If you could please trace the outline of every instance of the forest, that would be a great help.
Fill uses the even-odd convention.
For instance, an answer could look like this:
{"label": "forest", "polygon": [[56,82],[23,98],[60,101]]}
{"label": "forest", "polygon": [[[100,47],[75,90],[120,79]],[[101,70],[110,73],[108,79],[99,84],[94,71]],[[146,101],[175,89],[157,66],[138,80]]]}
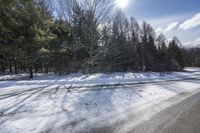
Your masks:
{"label": "forest", "polygon": [[159,72],[178,71],[182,71],[185,66],[200,67],[200,48],[187,48],[183,46],[178,37],[174,36],[172,40],[169,41],[163,34],[157,34],[149,23],[145,22],[140,23],[133,17],[128,18],[123,12],[122,10],[115,8],[110,0],[57,0],[55,5],[55,1],[45,0],[0,0],[0,74],[11,73],[15,74],[20,73],[29,73],[31,78],[33,78],[33,74],[38,72],[45,73],[53,72],[58,74],[71,73],[77,73],[118,72],[154,71]]}

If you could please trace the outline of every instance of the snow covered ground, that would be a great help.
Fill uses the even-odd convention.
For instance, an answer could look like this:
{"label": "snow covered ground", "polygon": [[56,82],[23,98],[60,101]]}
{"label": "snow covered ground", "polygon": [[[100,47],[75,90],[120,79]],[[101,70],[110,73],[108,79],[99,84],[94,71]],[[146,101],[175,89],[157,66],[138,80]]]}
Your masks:
{"label": "snow covered ground", "polygon": [[[128,124],[126,124],[125,129],[127,129],[144,119],[148,119],[153,114],[172,104],[171,102],[165,102],[169,99],[179,95],[192,94],[200,90],[200,70],[197,68],[187,68],[187,72],[176,72],[169,74],[166,76],[159,76],[159,73],[122,73],[104,74],[82,75],[54,76],[56,75],[45,76],[43,75],[36,76],[34,80],[12,81],[0,81],[0,133],[8,133],[47,132],[82,132],[103,127],[106,125],[114,125],[130,118],[130,117],[134,118],[134,122],[132,121]],[[137,83],[140,82],[150,82],[145,84],[132,84],[126,85],[123,83]],[[100,85],[109,85],[113,83],[113,86],[97,86]],[[187,78],[192,78],[181,81],[180,79],[184,79]],[[178,80],[180,81],[166,81],[169,80]],[[156,82],[165,80],[165,82]]]}
{"label": "snow covered ground", "polygon": [[102,85],[112,85],[121,84],[147,82],[152,82],[170,80],[177,80],[185,78],[194,78],[199,76],[200,74],[200,68],[187,68],[186,67],[185,72],[170,72],[163,76],[158,72],[153,72],[127,73],[116,73],[106,74],[102,73],[90,74],[76,74],[64,75],[60,76],[51,74],[37,74],[35,75],[33,80],[22,80],[24,79],[28,79],[28,74],[8,75],[6,75],[0,76],[0,83],[0,88],[2,88],[1,86],[9,86],[9,84],[15,84],[16,86],[20,86],[25,84],[30,86],[54,84],[61,85],[69,84],[75,87],[91,86]]}

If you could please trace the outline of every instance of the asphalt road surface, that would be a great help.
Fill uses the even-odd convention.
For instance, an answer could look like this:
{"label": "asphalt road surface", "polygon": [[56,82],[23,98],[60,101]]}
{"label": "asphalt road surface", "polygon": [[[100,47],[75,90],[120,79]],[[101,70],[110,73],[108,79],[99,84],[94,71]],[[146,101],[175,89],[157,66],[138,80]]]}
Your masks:
{"label": "asphalt road surface", "polygon": [[[102,127],[93,129],[85,132],[90,133],[200,133],[200,88],[196,92],[190,93],[182,93],[175,97],[169,99],[157,105],[151,107],[146,110],[142,111],[138,113],[138,117],[143,117],[141,121],[137,121],[135,118],[136,113],[134,116],[130,115],[128,120],[126,119],[119,121],[113,125],[106,125]],[[154,113],[149,119],[149,117],[145,118],[146,114],[148,116],[155,111],[155,115]],[[168,107],[164,105],[169,105]]]}
{"label": "asphalt road surface", "polygon": [[[200,133],[200,92],[198,92],[176,104],[167,108],[162,111],[157,113],[151,117],[144,120],[140,122],[135,127],[135,122],[130,115],[130,119],[118,122],[113,126],[109,126],[109,125],[88,131],[88,133]],[[187,94],[182,94],[178,96],[173,98],[165,102],[172,102],[177,101],[177,100],[187,96]],[[126,125],[134,122],[133,126],[126,126]],[[151,112],[156,107],[152,107],[152,108]]]}
{"label": "asphalt road surface", "polygon": [[141,124],[133,130],[130,132],[137,133],[200,133],[200,93],[197,93],[179,103],[172,106],[153,116],[152,118],[145,122]]}

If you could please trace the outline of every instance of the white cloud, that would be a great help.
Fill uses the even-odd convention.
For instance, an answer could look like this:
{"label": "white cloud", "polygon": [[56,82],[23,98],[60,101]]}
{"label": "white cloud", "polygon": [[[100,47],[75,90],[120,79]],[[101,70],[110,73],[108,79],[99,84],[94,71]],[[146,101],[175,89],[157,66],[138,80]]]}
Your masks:
{"label": "white cloud", "polygon": [[164,28],[160,28],[162,27],[156,29],[157,34],[158,33],[165,32],[169,32],[173,30],[178,26],[178,22],[173,22],[169,24],[165,27]]}
{"label": "white cloud", "polygon": [[195,45],[199,45],[200,43],[200,38],[198,38],[192,43]]}
{"label": "white cloud", "polygon": [[200,45],[200,38],[195,39],[197,40],[187,42],[183,45],[186,47],[192,47]]}
{"label": "white cloud", "polygon": [[168,32],[173,30],[178,26],[178,22],[173,22],[169,24],[165,30],[165,32]]}
{"label": "white cloud", "polygon": [[193,17],[192,18],[187,20],[179,26],[180,29],[185,30],[190,29],[195,27],[200,26],[200,13],[197,14]]}
{"label": "white cloud", "polygon": [[163,32],[163,28],[157,28],[156,31],[158,33]]}

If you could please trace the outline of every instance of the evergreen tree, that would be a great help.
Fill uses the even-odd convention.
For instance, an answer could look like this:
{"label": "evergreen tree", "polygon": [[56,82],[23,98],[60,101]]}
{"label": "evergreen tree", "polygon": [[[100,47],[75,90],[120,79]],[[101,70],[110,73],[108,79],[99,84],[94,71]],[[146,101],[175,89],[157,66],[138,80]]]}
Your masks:
{"label": "evergreen tree", "polygon": [[128,36],[129,48],[130,64],[129,64],[132,71],[141,70],[140,65],[140,46],[139,48],[140,43],[139,45],[140,40],[139,35],[140,37],[140,28],[138,23],[132,16],[130,20],[129,32]]}
{"label": "evergreen tree", "polygon": [[184,59],[183,57],[181,47],[180,49],[181,44],[177,37],[174,37],[170,43],[169,44],[168,50],[168,54],[171,58],[171,68],[169,69],[176,70],[182,70],[184,66]]}
{"label": "evergreen tree", "polygon": [[168,71],[181,70],[186,66],[199,66],[200,59],[199,48],[189,49],[184,49],[176,36],[173,40],[167,43],[165,38],[162,34],[157,37],[156,33],[149,23],[143,22],[140,28],[138,22],[132,17],[128,19],[121,10],[117,10],[113,16],[110,16],[114,10],[110,4],[110,0],[99,0],[91,1],[85,0],[81,1],[71,0],[67,1],[61,0],[60,10],[57,11],[58,19],[49,7],[48,1],[44,0],[2,0],[0,3],[0,55],[0,70],[4,73],[8,71],[13,73],[24,72],[29,72],[31,79],[33,76],[33,72],[44,72],[48,73],[49,71],[61,74],[65,72],[77,72],[81,71],[90,73],[94,72],[111,71],[161,71],[162,73]]}
{"label": "evergreen tree", "polygon": [[157,64],[156,61],[156,56],[157,52],[155,44],[155,32],[151,26],[145,22],[143,22],[141,32],[141,42],[143,50],[143,54],[141,59],[143,63],[142,62],[143,66],[143,67],[145,71],[155,71],[156,69]]}
{"label": "evergreen tree", "polygon": [[160,34],[157,39],[158,51],[157,60],[158,58],[157,62],[158,66],[157,70],[162,72],[166,72],[168,70],[169,62],[169,58],[167,52],[166,39],[164,35],[162,34]]}
{"label": "evergreen tree", "polygon": [[72,42],[72,36],[71,27],[68,22],[63,20],[60,18],[54,22],[54,24],[52,28],[52,33],[56,35],[56,38],[51,42],[50,47],[51,57],[53,58],[52,63],[53,67],[55,72],[60,73],[60,74],[65,71],[70,71],[69,66],[69,62],[71,57],[72,58],[73,49]]}

